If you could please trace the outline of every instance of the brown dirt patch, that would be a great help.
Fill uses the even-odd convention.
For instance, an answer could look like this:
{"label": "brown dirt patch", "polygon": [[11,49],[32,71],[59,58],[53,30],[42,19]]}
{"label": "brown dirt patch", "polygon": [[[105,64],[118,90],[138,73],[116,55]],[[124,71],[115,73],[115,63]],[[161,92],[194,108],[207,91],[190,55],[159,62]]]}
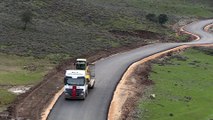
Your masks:
{"label": "brown dirt patch", "polygon": [[164,34],[161,34],[154,32],[143,30],[134,30],[130,31],[114,30],[110,30],[109,32],[113,34],[115,37],[120,38],[132,37],[137,38],[141,38],[147,40],[153,40],[151,41],[147,41],[147,43],[152,42],[173,42],[171,41],[179,42],[175,39],[173,38],[175,37],[170,37]]}
{"label": "brown dirt patch", "polygon": [[112,33],[117,36],[129,36],[138,37],[146,39],[160,39],[161,37],[161,35],[160,34],[149,31],[141,30],[127,31],[115,30],[111,30],[108,32]]}
{"label": "brown dirt patch", "polygon": [[[135,89],[129,91],[131,91],[131,92],[125,102],[121,109],[122,109],[121,116],[118,120],[131,120],[135,118],[137,118],[137,111],[135,109],[137,106],[138,100],[145,96],[145,92],[147,95],[148,90],[151,89],[153,84],[154,84],[153,81],[148,79],[149,74],[151,69],[151,67],[150,63],[144,63],[146,64],[142,64],[138,66],[137,65],[136,72],[135,72],[130,75],[132,76],[128,78],[126,84],[128,84],[133,88]],[[131,79],[134,79],[138,82],[131,82]]]}

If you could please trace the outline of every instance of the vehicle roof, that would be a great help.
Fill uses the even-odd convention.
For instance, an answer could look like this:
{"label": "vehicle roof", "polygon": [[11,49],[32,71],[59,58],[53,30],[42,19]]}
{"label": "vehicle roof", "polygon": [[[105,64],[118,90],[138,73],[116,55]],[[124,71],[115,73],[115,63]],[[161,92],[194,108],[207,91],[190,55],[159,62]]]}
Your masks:
{"label": "vehicle roof", "polygon": [[66,70],[65,76],[70,77],[76,78],[79,77],[85,77],[86,73],[86,71],[84,70]]}
{"label": "vehicle roof", "polygon": [[85,61],[86,63],[87,60],[82,58],[78,58],[80,59],[77,59],[77,61]]}

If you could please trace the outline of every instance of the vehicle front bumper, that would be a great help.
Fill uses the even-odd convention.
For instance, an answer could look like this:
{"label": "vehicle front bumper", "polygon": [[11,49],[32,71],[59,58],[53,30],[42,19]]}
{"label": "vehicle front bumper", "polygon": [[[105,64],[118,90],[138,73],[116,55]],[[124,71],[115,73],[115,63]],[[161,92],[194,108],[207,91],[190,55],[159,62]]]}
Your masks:
{"label": "vehicle front bumper", "polygon": [[64,91],[65,98],[68,99],[85,99],[85,93],[79,95],[73,96],[69,93],[65,92]]}

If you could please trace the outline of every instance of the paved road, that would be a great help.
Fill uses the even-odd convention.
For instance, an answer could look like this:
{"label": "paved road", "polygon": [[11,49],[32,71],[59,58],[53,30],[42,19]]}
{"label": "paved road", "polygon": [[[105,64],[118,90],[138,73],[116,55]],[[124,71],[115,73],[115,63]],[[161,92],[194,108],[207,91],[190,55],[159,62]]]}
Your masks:
{"label": "paved road", "polygon": [[181,45],[188,44],[209,43],[213,43],[213,34],[208,33],[203,31],[203,27],[208,24],[213,23],[213,20],[203,20],[205,21],[196,22],[189,25],[185,28],[186,30],[197,34],[201,36],[200,40],[187,43],[167,43],[155,44],[149,45],[142,47],[123,53],[111,56],[105,59],[100,60],[96,62],[96,85],[94,89],[89,91],[89,96],[83,101],[74,100],[76,101],[65,101],[63,94],[59,99],[53,109],[49,116],[48,120],[106,120],[107,118],[108,109],[110,102],[112,98],[113,92],[122,75],[128,67],[134,62],[151,55],[156,53],[170,49]]}

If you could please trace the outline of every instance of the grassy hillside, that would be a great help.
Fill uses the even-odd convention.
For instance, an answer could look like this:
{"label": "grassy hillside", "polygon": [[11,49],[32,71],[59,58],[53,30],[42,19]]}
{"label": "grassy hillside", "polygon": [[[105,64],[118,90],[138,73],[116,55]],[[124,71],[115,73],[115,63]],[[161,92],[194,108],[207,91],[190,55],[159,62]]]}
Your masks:
{"label": "grassy hillside", "polygon": [[213,103],[210,101],[213,101],[213,95],[211,91],[213,90],[213,83],[212,79],[213,75],[212,73],[213,67],[213,56],[212,58],[213,49],[200,51],[196,49],[188,49],[183,54],[174,56],[168,59],[164,59],[163,61],[153,65],[153,69],[150,77],[155,83],[153,87],[152,93],[156,94],[156,99],[148,99],[140,101],[141,119],[148,120],[181,120],[185,119],[190,120],[208,120],[212,119],[213,108],[212,110]]}
{"label": "grassy hillside", "polygon": [[157,14],[164,13],[178,17],[184,16],[199,17],[209,17],[213,15],[212,13],[213,1],[211,0],[168,0],[116,0],[118,1],[110,0],[105,1],[103,0],[92,0],[101,4],[103,3],[107,3],[109,8],[109,6],[119,9],[127,10],[127,11],[131,10],[130,11],[136,10],[134,11],[140,11],[144,13],[155,13]]}
{"label": "grassy hillside", "polygon": [[[109,31],[118,30],[134,32],[134,30],[145,30],[162,34],[160,36],[168,35],[172,36],[175,34],[167,27],[163,27],[145,19],[145,15],[149,13],[153,13],[157,14],[164,13],[169,15],[170,19],[169,23],[173,23],[183,17],[212,17],[213,13],[212,0],[188,0],[178,0],[174,1],[166,0],[131,0],[117,1],[111,0],[107,1],[101,0],[24,0],[1,0],[0,5],[0,52],[42,58],[46,57],[55,60],[79,55],[91,51],[124,45],[140,41],[147,43],[159,38],[143,38],[144,35],[142,31],[140,37],[132,35],[128,33],[123,37],[122,35],[116,35]],[[24,24],[21,20],[21,15],[28,10],[33,12],[32,21],[27,26],[27,28],[24,32],[23,28]],[[167,41],[171,41],[171,38],[166,37]]]}

